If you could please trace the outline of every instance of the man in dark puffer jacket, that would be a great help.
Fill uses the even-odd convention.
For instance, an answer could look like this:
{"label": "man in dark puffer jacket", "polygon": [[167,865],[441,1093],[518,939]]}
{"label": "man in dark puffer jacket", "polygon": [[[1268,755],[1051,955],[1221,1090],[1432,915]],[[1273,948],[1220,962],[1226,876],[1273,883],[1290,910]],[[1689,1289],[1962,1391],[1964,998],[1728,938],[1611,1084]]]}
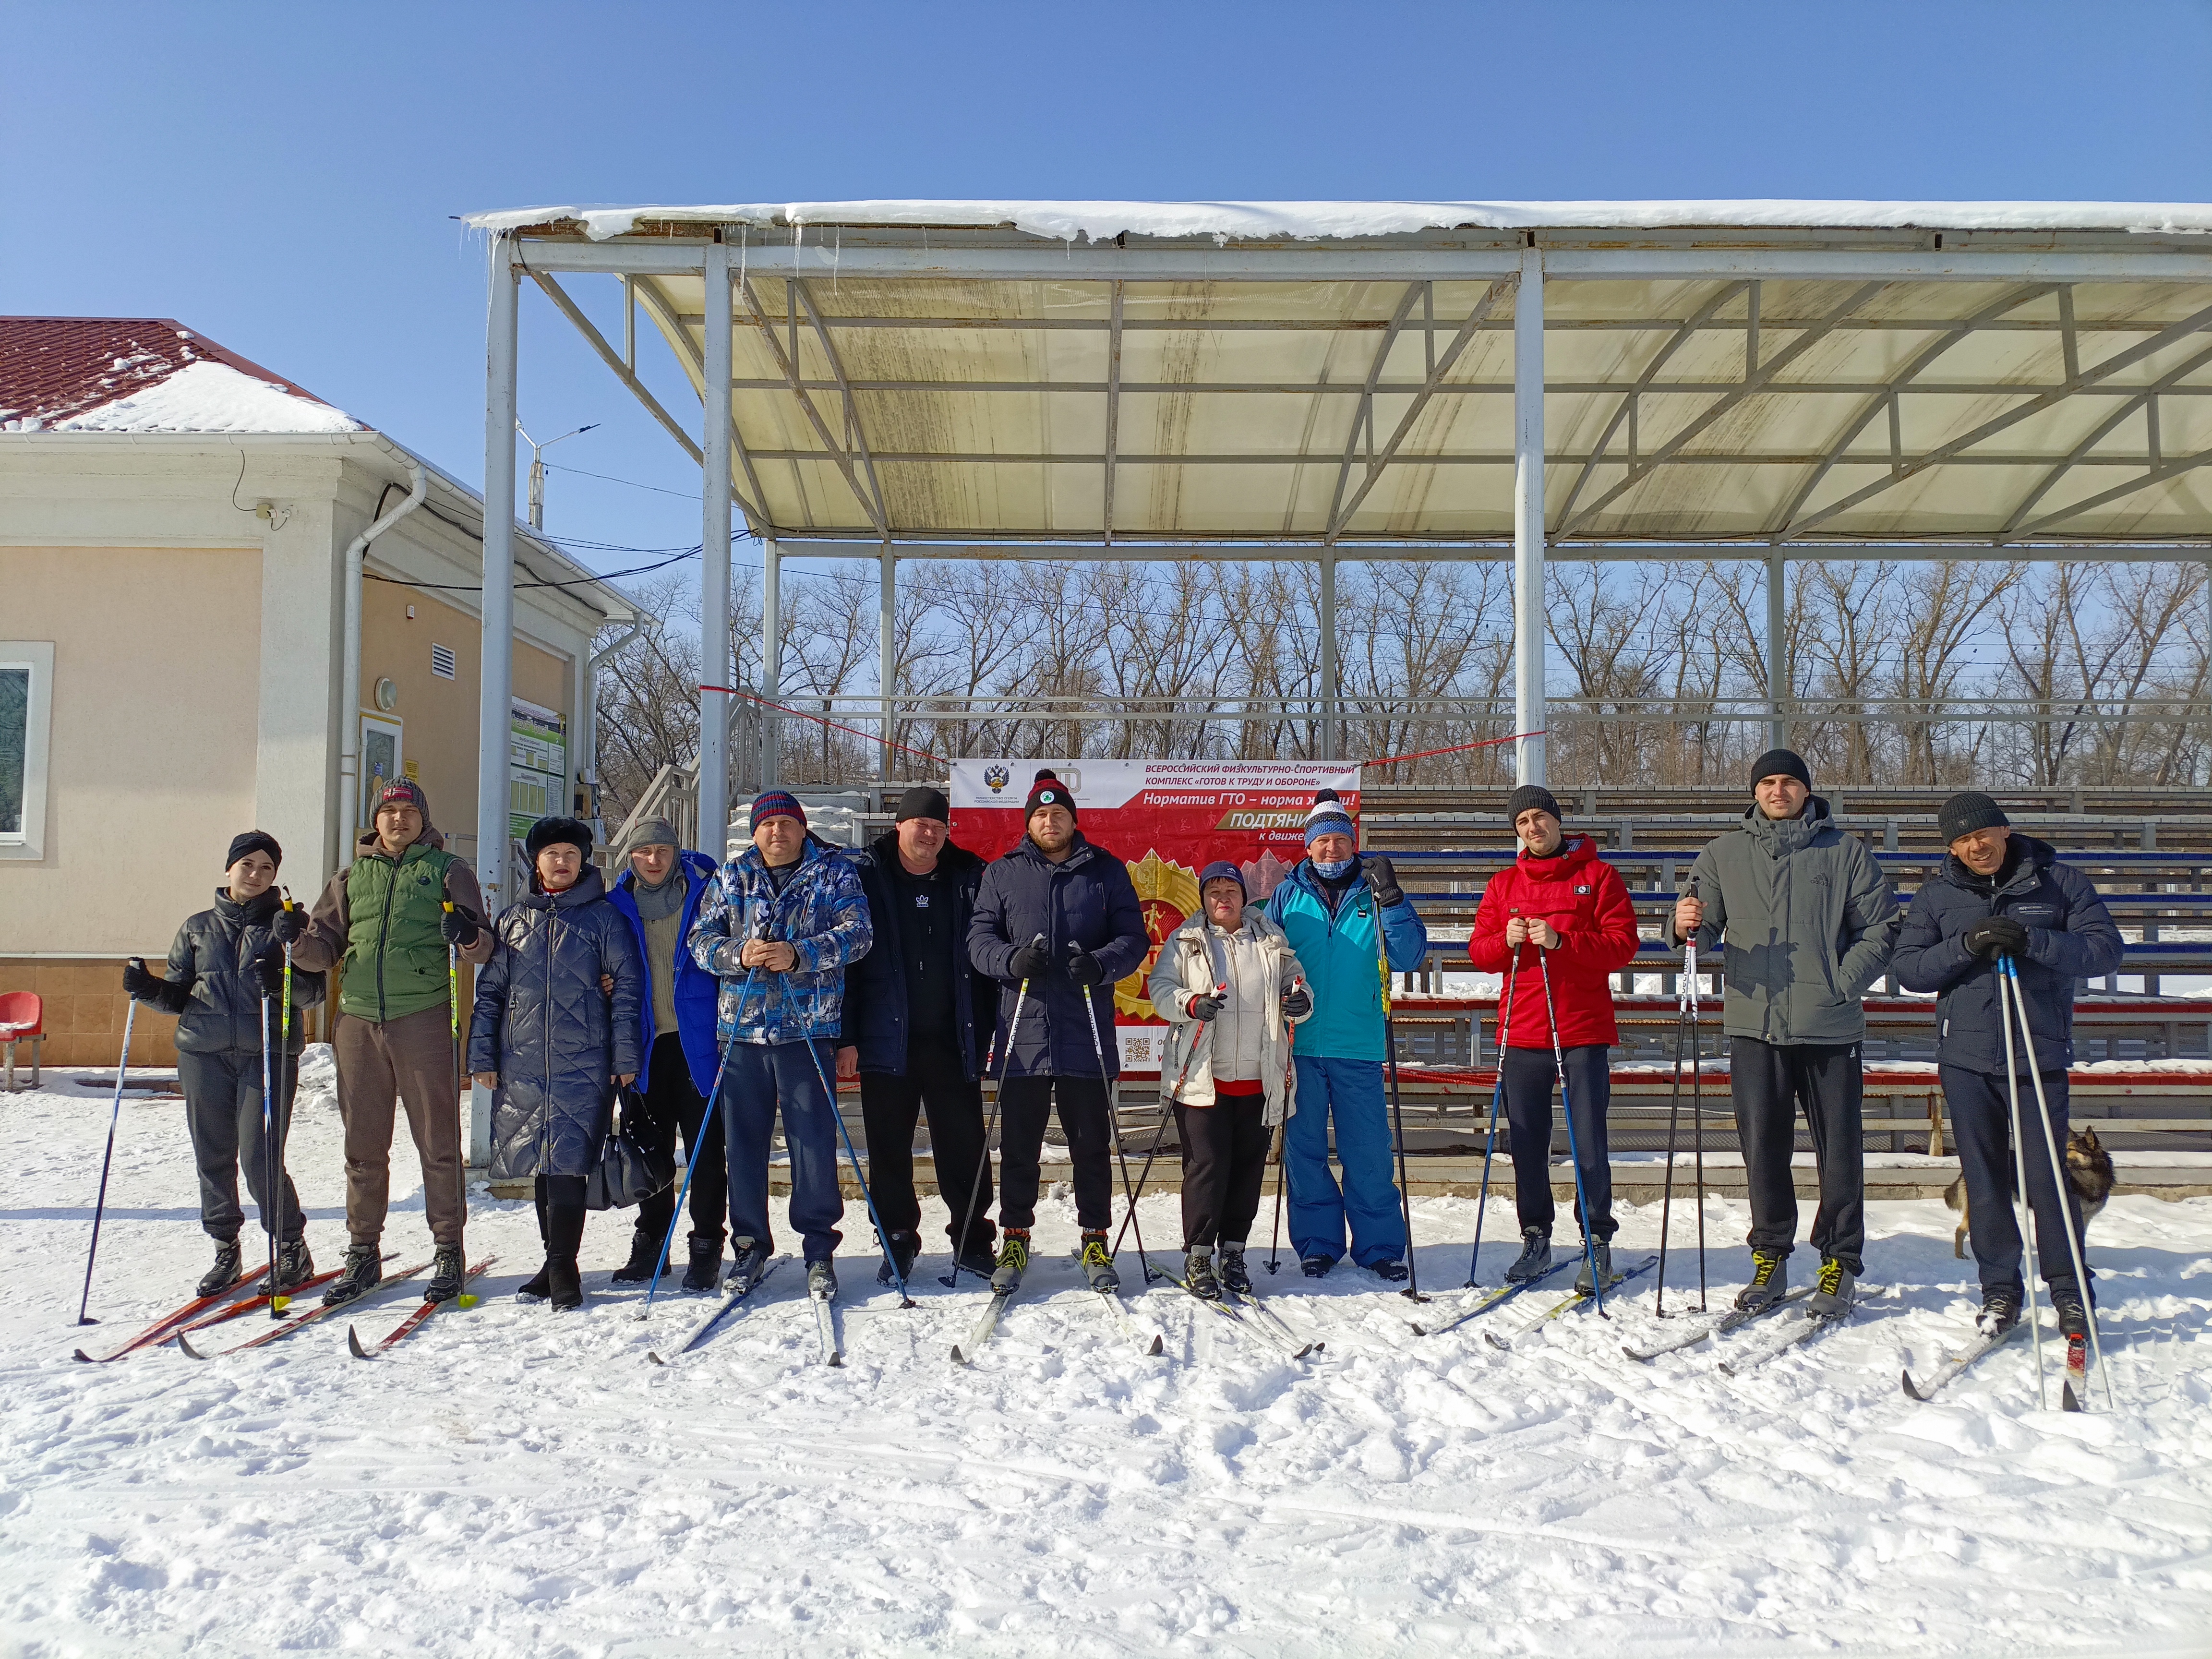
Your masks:
{"label": "man in dark puffer jacket", "polygon": [[[275,882],[282,851],[273,837],[256,830],[235,836],[228,849],[227,885],[216,890],[215,906],[185,921],[167,957],[167,977],[156,977],[136,957],[125,969],[124,987],[133,998],[178,1018],[179,1068],[199,1180],[203,1227],[216,1243],[216,1262],[198,1285],[198,1295],[213,1296],[240,1278],[243,1212],[237,1195],[240,1163],[266,1231],[271,1228],[272,1208],[279,1207],[276,1290],[294,1289],[314,1273],[304,1235],[304,1215],[282,1159],[306,1030],[300,1010],[321,1001],[325,986],[321,974],[294,971],[289,1042],[283,1041],[283,948],[270,930],[281,902]],[[270,1146],[264,1133],[262,1055],[269,1047],[272,1121],[282,1198],[276,1206],[267,1188]]]}
{"label": "man in dark puffer jacket", "polygon": [[569,1310],[583,1304],[577,1257],[586,1219],[585,1189],[610,1129],[615,1091],[642,1069],[640,1001],[645,992],[645,969],[627,919],[608,901],[602,872],[586,861],[593,842],[590,828],[570,817],[547,817],[532,825],[525,843],[533,863],[532,891],[504,911],[493,927],[499,948],[477,977],[468,1060],[477,1082],[493,1091],[493,1179],[536,1176],[535,1199],[547,1260],[517,1295]]}

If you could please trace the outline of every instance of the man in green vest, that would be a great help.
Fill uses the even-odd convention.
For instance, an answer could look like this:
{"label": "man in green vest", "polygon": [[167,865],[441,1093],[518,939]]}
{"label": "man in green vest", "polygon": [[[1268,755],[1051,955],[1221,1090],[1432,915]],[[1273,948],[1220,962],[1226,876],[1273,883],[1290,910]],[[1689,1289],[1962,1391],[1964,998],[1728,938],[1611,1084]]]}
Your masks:
{"label": "man in green vest", "polygon": [[361,836],[353,864],[334,876],[310,913],[285,912],[276,937],[292,945],[295,967],[341,972],[333,1039],[344,1141],[349,1245],[343,1270],[325,1292],[325,1302],[343,1304],[379,1284],[396,1103],[404,1103],[424,1177],[426,1213],[436,1252],[425,1297],[440,1302],[457,1296],[463,1279],[463,1237],[466,1211],[447,946],[477,966],[489,961],[495,944],[473,869],[444,848],[443,836],[429,823],[426,797],[417,783],[401,777],[380,791],[371,830]]}

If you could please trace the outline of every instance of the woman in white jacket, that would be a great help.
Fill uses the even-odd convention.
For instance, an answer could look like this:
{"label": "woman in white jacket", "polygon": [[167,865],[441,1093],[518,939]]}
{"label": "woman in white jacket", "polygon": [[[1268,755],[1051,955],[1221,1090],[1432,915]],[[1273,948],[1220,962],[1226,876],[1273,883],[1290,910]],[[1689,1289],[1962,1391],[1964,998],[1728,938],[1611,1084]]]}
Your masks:
{"label": "woman in white jacket", "polygon": [[1200,912],[1163,942],[1147,984],[1153,1008],[1170,1025],[1162,1073],[1176,1110],[1183,1164],[1182,1193],[1187,1288],[1208,1299],[1250,1290],[1243,1250],[1258,1209],[1272,1130],[1295,1110],[1291,1054],[1293,1024],[1312,1012],[1301,967],[1282,929],[1255,906],[1248,907],[1243,877],[1236,864],[1217,860],[1200,872]]}

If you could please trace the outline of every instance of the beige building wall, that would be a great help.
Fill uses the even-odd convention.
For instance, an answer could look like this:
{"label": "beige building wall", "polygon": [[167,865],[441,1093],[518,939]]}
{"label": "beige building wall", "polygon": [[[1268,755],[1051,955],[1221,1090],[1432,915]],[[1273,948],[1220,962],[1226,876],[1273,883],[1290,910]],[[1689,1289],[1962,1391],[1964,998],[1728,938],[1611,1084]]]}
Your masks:
{"label": "beige building wall", "polygon": [[[0,583],[10,637],[52,641],[55,651],[46,850],[42,860],[0,864],[0,983],[41,994],[52,1064],[112,1063],[125,1007],[116,963],[7,962],[9,939],[34,941],[28,948],[143,955],[158,963],[185,916],[210,904],[230,837],[254,824],[263,578],[259,550],[0,547]],[[147,1012],[132,1056],[140,1064],[173,1060],[173,1021]]]}

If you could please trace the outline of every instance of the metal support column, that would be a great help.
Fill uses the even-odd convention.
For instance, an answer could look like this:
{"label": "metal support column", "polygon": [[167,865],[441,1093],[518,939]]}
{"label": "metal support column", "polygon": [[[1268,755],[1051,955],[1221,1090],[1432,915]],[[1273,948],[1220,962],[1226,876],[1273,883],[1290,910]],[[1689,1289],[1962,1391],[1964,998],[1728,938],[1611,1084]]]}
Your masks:
{"label": "metal support column", "polygon": [[[728,686],[731,680],[730,580],[732,338],[729,249],[719,237],[704,250],[702,493],[702,680],[708,686]],[[727,694],[721,690],[700,690],[698,800],[700,849],[719,863],[725,858],[729,811]]]}
{"label": "metal support column", "polygon": [[763,789],[781,783],[781,717],[774,705],[781,701],[780,675],[781,646],[780,586],[781,553],[779,543],[771,538],[763,539],[764,562],[763,594],[762,688],[760,780]]}
{"label": "metal support column", "polygon": [[[514,561],[513,537],[515,484],[519,274],[510,260],[511,243],[501,237],[491,244],[487,346],[487,380],[477,773],[476,869],[488,915],[495,916],[514,898],[508,878],[511,803],[509,781],[513,720]],[[490,1159],[490,1097],[488,1091],[472,1086],[469,1127],[469,1162],[480,1168]]]}
{"label": "metal support column", "polygon": [[1334,760],[1340,758],[1338,677],[1339,672],[1336,627],[1335,552],[1333,548],[1324,547],[1319,559],[1320,660],[1322,705],[1321,759]]}
{"label": "metal support column", "polygon": [[1790,690],[1790,665],[1788,660],[1785,580],[1785,562],[1780,548],[1769,552],[1765,574],[1767,676],[1771,712],[1769,748],[1787,747],[1787,706]]}
{"label": "metal support column", "polygon": [[879,685],[882,694],[882,738],[879,776],[887,782],[894,776],[894,743],[896,738],[895,700],[896,696],[896,556],[887,542],[881,554],[879,609]]}
{"label": "metal support column", "polygon": [[1546,726],[1545,541],[1543,266],[1541,252],[1531,247],[1522,252],[1514,326],[1515,480],[1514,489],[1516,662],[1515,680],[1516,732],[1523,734],[1516,744],[1516,774],[1518,783],[1547,782]]}

